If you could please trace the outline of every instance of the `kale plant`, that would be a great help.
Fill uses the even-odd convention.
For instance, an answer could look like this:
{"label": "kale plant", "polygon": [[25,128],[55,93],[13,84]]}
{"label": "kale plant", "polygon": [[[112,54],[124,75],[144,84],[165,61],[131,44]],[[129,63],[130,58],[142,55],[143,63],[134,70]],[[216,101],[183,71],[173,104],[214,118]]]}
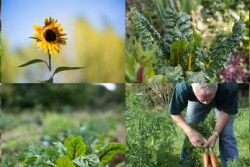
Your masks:
{"label": "kale plant", "polygon": [[217,45],[207,50],[203,46],[203,41],[202,36],[196,33],[192,28],[190,23],[191,17],[187,14],[183,12],[177,12],[170,0],[168,5],[164,4],[169,1],[154,1],[158,13],[162,21],[164,34],[162,35],[159,33],[145,16],[138,12],[136,8],[131,8],[131,21],[133,30],[133,34],[140,42],[144,50],[147,51],[157,48],[155,52],[153,61],[152,62],[155,74],[158,79],[160,74],[162,82],[179,82],[183,80],[191,82],[214,82],[218,80],[217,74],[219,73],[222,68],[226,66],[231,57],[231,55],[235,50],[237,45],[242,38],[244,33],[244,25],[241,20],[235,21],[232,31],[232,34],[223,40]]}

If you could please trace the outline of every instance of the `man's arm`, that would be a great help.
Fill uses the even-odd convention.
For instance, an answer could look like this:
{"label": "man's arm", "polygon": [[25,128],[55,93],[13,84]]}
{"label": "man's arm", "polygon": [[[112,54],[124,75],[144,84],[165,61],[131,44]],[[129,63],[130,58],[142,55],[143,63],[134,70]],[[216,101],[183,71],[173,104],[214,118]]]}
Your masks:
{"label": "man's arm", "polygon": [[214,129],[214,133],[210,136],[207,142],[204,146],[205,147],[207,147],[209,145],[212,147],[214,147],[218,136],[216,135],[219,135],[226,125],[230,119],[231,115],[228,114],[223,111],[220,111],[219,117],[218,118]]}
{"label": "man's arm", "polygon": [[194,147],[204,147],[202,146],[206,143],[205,142],[202,135],[198,132],[190,127],[186,122],[181,114],[177,115],[171,115],[171,116],[174,121],[184,132],[188,137],[190,141]]}

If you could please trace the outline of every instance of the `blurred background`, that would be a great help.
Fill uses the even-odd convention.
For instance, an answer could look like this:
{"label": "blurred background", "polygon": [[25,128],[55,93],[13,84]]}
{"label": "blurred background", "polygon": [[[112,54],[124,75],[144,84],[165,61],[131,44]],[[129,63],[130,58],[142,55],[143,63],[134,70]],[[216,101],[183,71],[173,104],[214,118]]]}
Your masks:
{"label": "blurred background", "polygon": [[20,1],[12,0],[2,0],[2,46],[3,50],[2,79],[2,83],[24,83],[37,82],[37,80],[45,80],[49,79],[49,73],[47,68],[44,63],[31,65],[26,67],[18,68],[18,66],[27,62],[33,59],[42,59],[48,61],[48,55],[44,53],[43,48],[39,51],[36,45],[32,45],[33,39],[30,38],[35,31],[32,25],[36,24],[43,26],[45,17],[52,17],[58,20],[67,35],[67,45],[61,47],[62,51],[58,54],[52,54],[52,72],[56,67],[63,66],[69,66],[88,67],[81,70],[63,72],[55,75],[54,81],[60,83],[99,82],[124,82],[124,68],[125,64],[124,61],[125,11],[125,0],[111,0],[107,1],[95,0],[52,0],[54,1],[45,0],[41,2],[29,0]]}
{"label": "blurred background", "polygon": [[[94,144],[105,144],[109,142],[117,142],[125,144],[124,110],[125,92],[124,84],[59,84],[51,85],[29,84],[5,84],[0,87],[0,93],[2,104],[2,108],[0,126],[2,137],[2,143],[1,147],[3,159],[8,158],[12,158],[17,155],[18,152],[23,150],[28,147],[28,143],[32,142],[36,145],[47,148],[55,141],[63,141],[68,135],[78,136],[82,136],[85,144],[91,146]],[[124,161],[125,156],[121,156],[121,161]]]}

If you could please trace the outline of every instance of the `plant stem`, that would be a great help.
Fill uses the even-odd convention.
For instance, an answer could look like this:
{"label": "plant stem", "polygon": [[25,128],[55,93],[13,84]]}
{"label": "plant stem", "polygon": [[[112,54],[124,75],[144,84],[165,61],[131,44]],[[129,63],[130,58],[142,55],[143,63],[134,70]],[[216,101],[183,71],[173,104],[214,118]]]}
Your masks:
{"label": "plant stem", "polygon": [[51,62],[51,55],[48,49],[49,64],[48,68],[49,66],[49,71],[50,75],[51,83],[53,83],[53,80],[51,70],[52,67]]}
{"label": "plant stem", "polygon": [[49,52],[48,51],[49,63],[49,70],[51,73],[51,56]]}

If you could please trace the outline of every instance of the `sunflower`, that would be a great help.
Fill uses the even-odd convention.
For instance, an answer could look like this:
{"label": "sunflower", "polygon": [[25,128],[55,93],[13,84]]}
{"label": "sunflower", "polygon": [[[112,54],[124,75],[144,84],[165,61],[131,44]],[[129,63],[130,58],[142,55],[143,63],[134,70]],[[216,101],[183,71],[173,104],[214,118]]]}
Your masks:
{"label": "sunflower", "polygon": [[64,30],[58,22],[57,24],[57,21],[50,17],[49,19],[45,18],[44,23],[45,25],[42,27],[36,24],[33,26],[36,31],[36,32],[32,34],[34,39],[33,44],[35,44],[38,42],[40,42],[37,47],[40,49],[43,48],[45,53],[47,53],[51,54],[54,52],[58,52],[59,54],[61,47],[60,49],[60,45],[66,45],[66,42],[67,38],[63,38],[66,34],[61,32]]}

